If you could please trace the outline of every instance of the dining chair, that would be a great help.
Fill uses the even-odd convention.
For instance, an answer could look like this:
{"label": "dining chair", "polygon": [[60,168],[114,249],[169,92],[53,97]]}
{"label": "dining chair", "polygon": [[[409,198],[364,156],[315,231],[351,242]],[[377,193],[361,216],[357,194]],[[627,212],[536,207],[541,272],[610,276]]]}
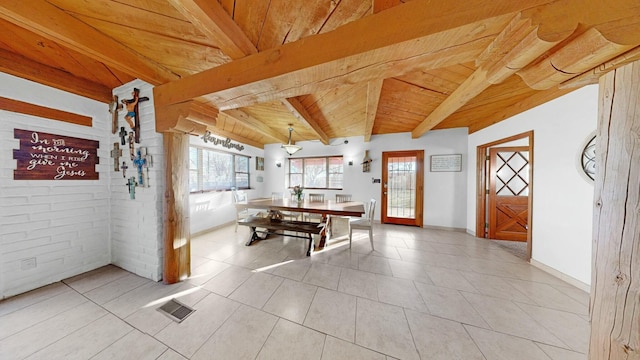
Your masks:
{"label": "dining chair", "polygon": [[348,202],[352,200],[352,195],[350,194],[336,194],[335,197],[336,203]]}
{"label": "dining chair", "polygon": [[[236,219],[235,232],[237,232],[238,226],[238,222],[249,217],[259,215],[261,212],[247,208],[239,209],[236,208]],[[248,196],[246,192],[242,191],[233,190],[232,193],[233,201],[234,205],[240,202],[248,201]]]}
{"label": "dining chair", "polygon": [[368,230],[369,234],[369,238],[371,245],[372,250],[374,250],[373,237],[372,226],[373,228],[373,220],[375,209],[376,201],[375,199],[371,199],[367,210],[364,217],[360,218],[351,218],[349,228],[349,245],[351,249],[352,237],[352,233],[353,229],[360,230]]}
{"label": "dining chair", "polygon": [[[332,238],[336,238],[350,235],[349,234],[349,225],[351,217],[345,216],[337,216],[333,215],[333,216],[328,217],[327,221],[329,225],[329,232]],[[338,203],[349,202],[353,199],[351,194],[335,194],[335,202]]]}
{"label": "dining chair", "polygon": [[[315,193],[312,193],[308,194],[308,199],[309,203],[320,202],[324,202],[324,194]],[[317,222],[322,222],[323,217],[322,214],[312,213],[308,213],[306,217],[307,221],[318,220],[320,220]]]}

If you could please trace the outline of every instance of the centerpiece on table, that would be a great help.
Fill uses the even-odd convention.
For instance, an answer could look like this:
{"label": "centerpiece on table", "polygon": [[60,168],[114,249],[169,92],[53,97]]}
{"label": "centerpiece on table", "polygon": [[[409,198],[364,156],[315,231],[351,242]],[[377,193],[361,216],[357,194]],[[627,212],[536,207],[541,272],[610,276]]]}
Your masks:
{"label": "centerpiece on table", "polygon": [[292,192],[293,197],[298,203],[303,202],[303,188],[299,185],[297,185],[293,187]]}

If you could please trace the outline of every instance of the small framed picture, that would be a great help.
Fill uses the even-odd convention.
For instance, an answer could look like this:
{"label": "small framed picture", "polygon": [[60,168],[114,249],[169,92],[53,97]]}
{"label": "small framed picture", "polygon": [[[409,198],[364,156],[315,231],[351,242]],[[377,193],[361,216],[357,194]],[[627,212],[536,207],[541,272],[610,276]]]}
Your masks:
{"label": "small framed picture", "polygon": [[262,157],[256,157],[256,170],[259,171],[264,171],[264,158]]}
{"label": "small framed picture", "polygon": [[449,155],[431,155],[431,161],[430,172],[460,172],[462,169],[462,154],[453,154]]}

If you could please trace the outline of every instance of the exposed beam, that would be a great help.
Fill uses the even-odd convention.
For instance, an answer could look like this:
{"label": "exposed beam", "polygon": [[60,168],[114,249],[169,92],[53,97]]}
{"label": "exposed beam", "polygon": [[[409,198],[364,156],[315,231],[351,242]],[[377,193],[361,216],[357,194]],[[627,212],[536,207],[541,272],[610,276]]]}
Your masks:
{"label": "exposed beam", "polygon": [[156,131],[161,132],[177,131],[192,134],[203,134],[207,129],[207,127],[214,127],[216,124],[216,120],[218,113],[217,109],[195,101],[190,101],[184,103],[172,105],[158,109],[156,112]]}
{"label": "exposed beam", "polygon": [[[196,0],[169,0],[173,6],[217,44],[223,52],[233,60],[237,60],[246,56],[258,53],[258,50],[242,30],[226,12],[222,6],[216,1]],[[260,122],[250,117],[246,113],[232,112],[227,112],[228,115],[238,121],[254,128],[265,135],[273,138],[279,141],[283,142],[280,136],[274,137],[276,133]],[[303,122],[308,127],[322,140],[323,138],[320,134],[316,132],[315,127],[309,125],[317,122],[305,111],[298,112],[298,116],[303,116]],[[282,103],[289,108],[298,108],[296,103],[300,104],[296,98],[282,100]]]}
{"label": "exposed beam", "polygon": [[560,89],[577,88],[587,85],[598,84],[599,78],[608,72],[630,63],[640,60],[640,47],[637,47],[615,58],[601,64],[569,80],[564,82],[559,85]]}
{"label": "exposed beam", "polygon": [[[415,0],[347,24],[333,31],[309,37],[252,55],[155,88],[155,100],[161,105],[176,103],[203,95],[221,110],[310,93],[342,85],[400,75],[418,69],[432,68],[472,60],[486,45],[488,39],[500,32],[516,11],[522,10],[523,6],[535,7],[550,0],[533,0],[525,4],[508,0],[480,0],[435,2],[424,0]],[[360,39],[356,44],[349,39]],[[434,12],[440,16],[433,17]]]}
{"label": "exposed beam", "polygon": [[9,74],[62,90],[105,103],[110,103],[112,96],[111,89],[92,81],[74,76],[67,72],[51,67],[42,64],[2,49],[0,49],[0,71]]}
{"label": "exposed beam", "polygon": [[323,144],[328,145],[329,143],[329,138],[316,121],[314,121],[306,109],[297,99],[293,98],[282,100],[282,103],[299,121],[301,123],[315,134],[320,140]]}
{"label": "exposed beam", "polygon": [[273,139],[277,142],[283,143],[287,143],[288,137],[276,131],[259,120],[254,118],[245,112],[239,109],[232,109],[221,112],[225,114],[235,120],[250,127],[252,130],[257,132],[265,136],[269,137]]}
{"label": "exposed beam", "polygon": [[[630,50],[639,44],[618,44],[607,39],[606,35],[596,28],[590,28],[557,51],[547,57],[544,60],[517,72],[529,87],[538,90],[543,90],[557,85]],[[640,29],[635,30],[640,34]]]}
{"label": "exposed beam", "polygon": [[370,141],[376,116],[381,93],[384,80],[375,80],[368,83],[367,94],[366,117],[365,121],[364,138],[365,143]]}
{"label": "exposed beam", "polygon": [[238,59],[258,52],[254,45],[217,1],[203,0],[169,0],[169,2],[191,22],[195,26],[203,32],[218,45],[223,52],[232,59]]}
{"label": "exposed beam", "polygon": [[92,125],[92,118],[90,117],[55,109],[32,104],[16,100],[0,97],[0,110],[4,110],[24,114],[55,120],[91,127]]}
{"label": "exposed beam", "polygon": [[561,39],[551,42],[542,40],[538,36],[538,26],[529,18],[523,18],[519,12],[478,59],[479,67],[412,131],[412,138],[418,138],[430,130],[493,84],[500,83],[537,58],[558,43]]}
{"label": "exposed beam", "polygon": [[44,0],[33,0],[29,1],[17,0],[7,0],[0,2],[0,17],[12,23],[25,28],[39,35],[56,42],[98,61],[155,85],[178,79],[179,76],[160,66],[150,59],[146,58],[130,49],[108,36]]}

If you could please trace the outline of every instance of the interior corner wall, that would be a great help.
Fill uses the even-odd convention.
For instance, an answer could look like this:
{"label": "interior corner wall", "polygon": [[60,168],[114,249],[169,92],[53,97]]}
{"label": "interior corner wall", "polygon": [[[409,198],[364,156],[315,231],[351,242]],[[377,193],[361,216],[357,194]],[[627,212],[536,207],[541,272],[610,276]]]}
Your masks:
{"label": "interior corner wall", "polygon": [[[91,117],[93,125],[89,127],[0,110],[0,299],[22,293],[99,267],[110,263],[109,225],[110,143],[108,135],[110,124],[107,104],[102,103],[45,86],[0,72],[0,96],[29,103]],[[13,150],[19,148],[19,141],[13,137],[15,128],[99,141],[97,172],[99,180],[14,180],[14,171],[17,165],[13,157]]]}
{"label": "interior corner wall", "polygon": [[[342,155],[344,162],[344,185],[342,190],[332,190],[318,191],[333,200],[336,193],[347,193],[353,195],[353,199],[366,202],[373,197],[377,202],[374,220],[380,221],[382,183],[374,183],[373,179],[382,179],[382,152],[408,150],[425,150],[424,185],[424,212],[423,225],[463,230],[466,226],[466,213],[467,169],[465,165],[467,160],[467,128],[456,128],[458,129],[434,130],[417,139],[412,139],[410,133],[402,133],[372,136],[370,142],[365,143],[363,136],[333,139],[328,146],[316,141],[301,141],[296,143],[304,148],[293,157],[302,157]],[[286,185],[287,154],[280,148],[280,144],[265,145],[265,168],[269,167],[265,180],[264,195],[268,196],[273,192],[288,192]],[[440,154],[462,154],[463,166],[461,172],[431,172],[429,166],[430,156]],[[361,164],[365,150],[369,150],[369,156],[373,159],[370,172],[363,172]],[[274,166],[278,162],[282,163],[281,167]],[[353,165],[348,165],[349,161],[353,161]]]}
{"label": "interior corner wall", "polygon": [[[163,135],[155,131],[155,110],[153,100],[153,86],[140,80],[135,80],[113,90],[113,94],[118,96],[120,101],[133,98],[132,94],[134,87],[140,90],[140,97],[148,97],[149,101],[139,102],[140,136],[140,143],[134,143],[134,156],[140,147],[145,147],[152,160],[152,166],[142,171],[148,171],[149,187],[135,186],[135,199],[131,199],[127,182],[132,177],[140,184],[138,169],[132,161],[128,142],[124,145],[119,145],[122,149],[121,167],[123,160],[127,165],[126,173],[113,171],[113,159],[109,158],[109,173],[112,179],[110,187],[111,199],[111,263],[143,277],[158,281],[162,279],[163,250],[163,240],[164,172],[165,168],[163,142]],[[130,133],[131,129],[124,118],[126,109],[119,111],[119,121],[118,128],[123,127]],[[109,121],[109,148],[121,140],[117,133],[111,134]]]}
{"label": "interior corner wall", "polygon": [[[533,221],[532,226],[532,259],[581,282],[588,285],[591,281],[591,262],[593,195],[594,191],[593,182],[587,181],[580,166],[580,155],[587,141],[596,129],[598,112],[598,86],[587,86],[559,98],[477,132],[469,135],[468,154],[475,154],[477,146],[532,130],[534,131]],[[474,234],[476,217],[476,163],[475,156],[469,156],[468,171],[467,208],[467,231]]]}
{"label": "interior corner wall", "polygon": [[[189,196],[190,218],[190,228],[191,234],[196,234],[205,232],[228,223],[235,222],[236,218],[236,210],[232,200],[232,191],[208,191],[210,192],[194,193]],[[201,136],[190,136],[190,146],[195,146],[247,156],[250,156],[249,167],[250,189],[246,191],[249,199],[262,197],[265,174],[266,170],[256,170],[256,156],[264,157],[264,150],[244,144],[244,148],[241,152],[234,149],[227,149],[220,146],[215,146],[208,142],[204,142]],[[213,137],[224,139],[212,133]],[[270,165],[265,162],[264,165],[265,169]]]}

